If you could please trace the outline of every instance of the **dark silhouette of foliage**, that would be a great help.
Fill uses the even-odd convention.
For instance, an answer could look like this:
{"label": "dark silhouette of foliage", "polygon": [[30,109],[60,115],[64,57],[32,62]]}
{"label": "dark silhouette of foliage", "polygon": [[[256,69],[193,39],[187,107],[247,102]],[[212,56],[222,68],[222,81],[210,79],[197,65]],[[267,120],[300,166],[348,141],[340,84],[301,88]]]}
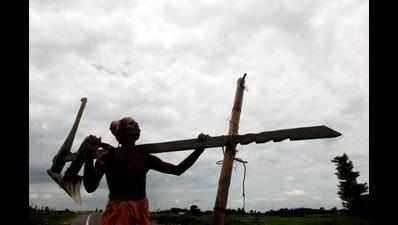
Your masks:
{"label": "dark silhouette of foliage", "polygon": [[72,211],[66,208],[67,209],[61,210],[57,210],[53,208],[47,206],[43,206],[39,207],[35,205],[34,207],[30,205],[29,206],[29,220],[31,225],[55,224],[62,219],[69,218],[72,216],[77,215]]}
{"label": "dark silhouette of foliage", "polygon": [[302,208],[298,208],[290,209],[284,208],[277,210],[270,210],[264,213],[264,215],[271,216],[293,217],[311,216],[314,215],[337,215],[338,213],[337,208],[335,207],[328,210],[321,207],[320,209]]}
{"label": "dark silhouette of foliage", "polygon": [[[347,214],[347,209],[337,209],[337,206],[326,210],[323,206],[318,209],[306,208],[284,208],[277,210],[270,210],[266,212],[263,212],[255,210],[248,210],[247,212],[242,208],[226,209],[226,215],[225,225],[240,225],[263,224],[264,220],[264,216],[278,216],[285,221],[292,219],[294,222],[298,217],[302,217],[303,220],[310,218],[317,220],[321,218],[338,218],[341,214],[345,219]],[[155,224],[169,225],[173,224],[186,225],[212,225],[212,215],[214,212],[210,210],[202,211],[199,215],[194,215],[193,212],[200,208],[196,205],[192,205],[187,209],[175,208],[167,209],[169,210],[158,211],[151,216],[152,220],[157,222]],[[332,219],[321,224],[366,224],[368,223],[337,223]],[[319,224],[321,223],[310,223],[313,224]],[[285,217],[292,217],[290,218],[283,218]]]}
{"label": "dark silhouette of foliage", "polygon": [[358,183],[356,178],[360,175],[358,171],[353,171],[353,164],[351,160],[350,161],[348,157],[345,153],[341,156],[337,156],[331,161],[336,164],[336,168],[337,172],[335,173],[340,181],[338,187],[339,189],[338,194],[342,202],[343,207],[348,210],[351,214],[356,215],[364,214],[364,208],[361,206],[369,199],[365,196],[362,195],[368,191],[368,187],[367,183]]}
{"label": "dark silhouette of foliage", "polygon": [[190,207],[190,211],[192,215],[201,215],[202,213],[198,206],[196,205],[191,205]]}

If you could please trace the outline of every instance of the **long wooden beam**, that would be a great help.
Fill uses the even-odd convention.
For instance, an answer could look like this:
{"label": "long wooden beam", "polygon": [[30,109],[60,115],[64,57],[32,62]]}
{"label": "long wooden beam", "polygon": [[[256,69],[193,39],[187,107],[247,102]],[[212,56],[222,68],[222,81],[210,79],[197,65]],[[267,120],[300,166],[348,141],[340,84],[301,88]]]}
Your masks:
{"label": "long wooden beam", "polygon": [[[143,144],[134,146],[136,150],[154,154],[155,153],[160,153],[191,150],[198,147],[211,148],[240,144],[241,145],[246,145],[254,142],[260,144],[271,141],[275,142],[279,142],[287,139],[292,141],[327,138],[332,138],[340,136],[340,133],[326,126],[322,125],[318,126],[295,128],[262,132],[258,133],[250,133],[242,135],[232,135],[210,136],[203,140],[199,140],[198,138],[156,143]],[[76,153],[73,153],[66,157],[66,161],[73,161],[76,157]]]}

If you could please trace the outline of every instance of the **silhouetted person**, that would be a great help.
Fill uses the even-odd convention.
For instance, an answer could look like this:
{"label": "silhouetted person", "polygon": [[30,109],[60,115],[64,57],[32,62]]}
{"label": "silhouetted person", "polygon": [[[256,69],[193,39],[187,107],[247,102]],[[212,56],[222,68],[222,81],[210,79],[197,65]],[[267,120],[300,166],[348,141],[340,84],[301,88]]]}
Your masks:
{"label": "silhouetted person", "polygon": [[86,160],[84,168],[83,182],[86,191],[90,193],[96,190],[104,173],[106,178],[109,189],[109,201],[102,216],[101,225],[146,225],[150,224],[148,201],[146,197],[146,177],[147,173],[150,169],[169,174],[180,175],[190,168],[202,153],[204,149],[197,149],[194,151],[178,165],[174,165],[163,161],[157,157],[147,153],[144,153],[134,150],[135,144],[140,135],[140,129],[138,123],[130,117],[126,117],[120,120],[111,122],[110,129],[120,145],[116,149],[112,149],[98,158],[94,167],[93,162],[94,155],[98,149],[102,146],[100,139],[92,135],[88,136],[82,144],[87,144],[87,148],[89,155]]}

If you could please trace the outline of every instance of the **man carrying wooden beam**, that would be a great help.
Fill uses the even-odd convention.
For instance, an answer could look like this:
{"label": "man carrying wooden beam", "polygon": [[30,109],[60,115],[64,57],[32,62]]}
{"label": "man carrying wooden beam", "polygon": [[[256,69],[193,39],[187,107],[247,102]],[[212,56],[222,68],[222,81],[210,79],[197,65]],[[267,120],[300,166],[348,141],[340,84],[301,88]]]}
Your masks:
{"label": "man carrying wooden beam", "polygon": [[[83,183],[86,191],[90,193],[95,191],[99,185],[101,178],[105,175],[109,189],[109,201],[102,216],[101,225],[150,225],[148,201],[146,195],[146,178],[147,172],[151,169],[167,174],[180,175],[192,166],[203,152],[205,148],[199,147],[194,151],[178,165],[174,165],[164,161],[153,155],[139,151],[135,151],[135,143],[138,139],[140,135],[140,129],[138,123],[130,117],[126,117],[120,120],[112,122],[110,128],[111,131],[121,146],[114,149],[110,149],[104,153],[98,158],[94,166],[93,161],[98,150],[102,147],[100,139],[91,135],[86,138],[82,144],[86,146],[85,150],[89,153],[86,158],[84,165]],[[199,134],[200,139],[207,136]]]}
{"label": "man carrying wooden beam", "polygon": [[[81,178],[78,174],[84,164],[85,168],[83,183],[87,191],[92,192],[96,190],[104,173],[107,179],[110,193],[110,202],[103,218],[103,225],[116,224],[148,224],[149,220],[145,188],[146,174],[150,168],[165,173],[179,175],[189,169],[202,153],[205,148],[213,148],[226,146],[218,187],[214,210],[213,225],[224,225],[225,209],[226,209],[233,162],[236,153],[235,148],[238,144],[247,145],[254,142],[260,144],[272,141],[277,142],[285,140],[294,141],[337,137],[342,134],[324,125],[319,126],[305,127],[250,133],[242,135],[238,134],[239,121],[246,75],[238,79],[234,102],[228,135],[211,136],[200,134],[197,138],[156,143],[135,145],[136,141],[141,133],[138,125],[132,118],[127,117],[111,123],[111,131],[117,139],[121,146],[116,148],[108,144],[101,142],[100,138],[93,136],[88,136],[75,154],[71,152],[72,143],[87,100],[87,98],[81,98],[81,105],[72,128],[58,152],[54,157],[51,168],[47,170],[50,177],[77,203],[81,204],[80,191]],[[164,162],[151,154],[167,152],[183,151],[197,149],[177,166],[169,163]],[[72,161],[69,167],[62,176],[63,169],[67,161]],[[98,159],[94,167],[93,163],[93,157]],[[136,223],[140,217],[141,223]],[[126,204],[129,202],[136,202],[133,204]],[[129,209],[128,212],[122,208]],[[145,212],[140,214],[134,212]]]}

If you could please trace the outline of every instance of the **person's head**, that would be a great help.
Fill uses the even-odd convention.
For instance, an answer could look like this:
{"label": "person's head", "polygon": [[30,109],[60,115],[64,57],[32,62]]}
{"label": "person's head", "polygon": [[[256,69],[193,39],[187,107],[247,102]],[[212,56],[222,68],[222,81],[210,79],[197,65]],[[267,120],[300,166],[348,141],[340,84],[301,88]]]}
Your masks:
{"label": "person's head", "polygon": [[134,144],[137,139],[138,141],[138,139],[140,135],[140,129],[138,124],[133,118],[129,117],[125,117],[121,119],[116,121],[113,121],[110,126],[110,129],[112,133],[116,138],[118,142],[122,145],[129,145]]}

